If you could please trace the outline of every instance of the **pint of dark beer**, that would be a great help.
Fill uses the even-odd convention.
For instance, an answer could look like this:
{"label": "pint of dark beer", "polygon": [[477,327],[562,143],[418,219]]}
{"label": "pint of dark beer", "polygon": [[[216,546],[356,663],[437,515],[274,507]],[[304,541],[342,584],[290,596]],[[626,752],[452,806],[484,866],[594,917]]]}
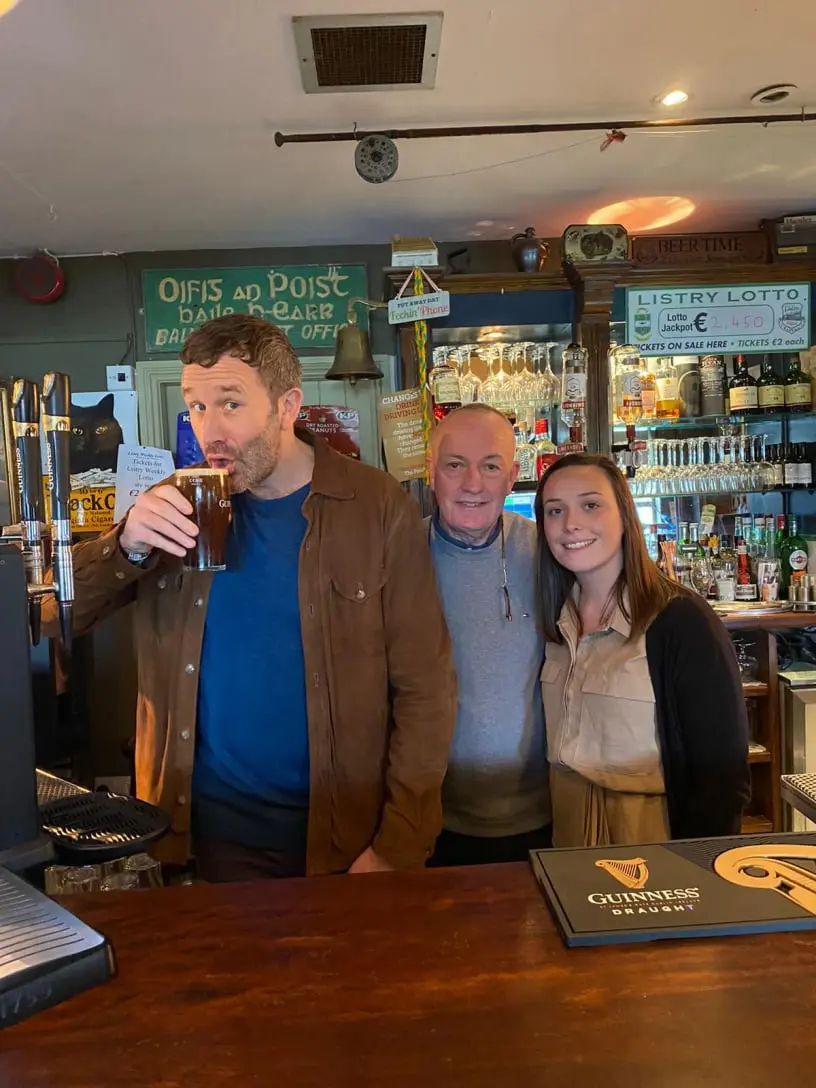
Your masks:
{"label": "pint of dark beer", "polygon": [[174,484],[193,506],[192,518],[199,527],[199,533],[194,546],[188,550],[184,560],[184,569],[198,571],[218,571],[226,569],[226,541],[232,513],[229,477],[226,471],[207,467],[192,467],[178,470],[174,473]]}

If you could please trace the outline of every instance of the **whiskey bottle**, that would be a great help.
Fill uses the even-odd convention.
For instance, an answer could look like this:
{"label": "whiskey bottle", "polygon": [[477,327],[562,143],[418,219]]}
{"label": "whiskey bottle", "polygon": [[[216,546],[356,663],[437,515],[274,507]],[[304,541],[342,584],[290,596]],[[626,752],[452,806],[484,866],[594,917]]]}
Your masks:
{"label": "whiskey bottle", "polygon": [[448,414],[462,405],[458,369],[451,363],[452,351],[447,348],[434,349],[432,368],[428,378],[433,404],[433,415],[437,420],[441,420]]}
{"label": "whiskey bottle", "polygon": [[724,358],[716,354],[702,357],[700,374],[701,388],[701,411],[703,416],[721,416],[726,414],[726,376]]}
{"label": "whiskey bottle", "polygon": [[789,356],[788,367],[788,372],[784,382],[785,405],[788,411],[798,413],[812,411],[812,387],[810,375],[802,369],[799,354],[795,353]]}
{"label": "whiskey bottle", "polygon": [[658,360],[655,377],[656,391],[656,416],[658,420],[679,420],[680,411],[678,378],[672,357],[665,357]]}
{"label": "whiskey bottle", "polygon": [[785,405],[785,389],[781,379],[776,373],[773,367],[772,357],[766,354],[763,358],[760,376],[757,382],[758,403],[761,414],[772,414],[781,411]]}
{"label": "whiskey bottle", "polygon": [[533,483],[537,481],[536,466],[536,449],[534,445],[529,439],[528,433],[519,427],[514,428],[516,440],[515,459],[520,468],[517,478],[518,483]]}
{"label": "whiskey bottle", "polygon": [[758,401],[757,382],[749,373],[746,356],[738,355],[735,360],[735,372],[729,383],[729,409],[731,414],[740,415],[748,415],[755,414],[758,410]]}
{"label": "whiskey bottle", "polygon": [[656,385],[653,360],[649,359],[643,361],[640,372],[641,394],[641,423],[650,423],[656,421]]}

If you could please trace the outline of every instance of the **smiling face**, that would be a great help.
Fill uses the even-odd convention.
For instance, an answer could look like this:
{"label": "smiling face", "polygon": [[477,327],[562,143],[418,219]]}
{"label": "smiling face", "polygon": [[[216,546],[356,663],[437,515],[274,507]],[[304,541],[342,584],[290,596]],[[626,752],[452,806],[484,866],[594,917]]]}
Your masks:
{"label": "smiling face", "polygon": [[454,537],[472,545],[484,544],[500,517],[505,499],[512,489],[518,474],[518,466],[514,463],[515,449],[513,430],[509,422],[494,411],[465,409],[451,414],[440,423],[432,437],[431,464],[431,483],[436,496],[443,527]]}
{"label": "smiling face", "polygon": [[544,535],[552,555],[561,565],[574,573],[580,581],[582,576],[605,575],[615,580],[623,565],[623,522],[611,481],[606,472],[594,465],[565,468],[547,475],[541,492]]}
{"label": "smiling face", "polygon": [[192,363],[183,368],[182,390],[194,433],[211,467],[225,469],[230,475],[231,490],[235,493],[254,489],[273,473],[279,461],[282,442],[291,437],[302,399],[301,389],[291,389],[278,398],[274,405],[257,369],[230,355],[222,355],[213,365],[205,367]]}

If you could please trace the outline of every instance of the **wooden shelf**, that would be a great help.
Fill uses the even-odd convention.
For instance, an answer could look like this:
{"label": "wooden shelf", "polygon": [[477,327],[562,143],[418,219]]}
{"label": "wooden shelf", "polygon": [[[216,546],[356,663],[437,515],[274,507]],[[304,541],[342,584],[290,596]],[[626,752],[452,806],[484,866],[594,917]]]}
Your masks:
{"label": "wooden shelf", "polygon": [[743,683],[743,693],[746,698],[754,698],[766,696],[769,690],[768,685],[763,682],[756,681],[752,682],[747,682]]}
{"label": "wooden shelf", "polygon": [[765,834],[773,832],[773,824],[771,820],[763,816],[751,815],[747,815],[743,817],[741,829],[742,834]]}
{"label": "wooden shelf", "polygon": [[763,747],[762,749],[749,749],[748,760],[750,764],[759,764],[771,762],[771,754],[768,749]]}

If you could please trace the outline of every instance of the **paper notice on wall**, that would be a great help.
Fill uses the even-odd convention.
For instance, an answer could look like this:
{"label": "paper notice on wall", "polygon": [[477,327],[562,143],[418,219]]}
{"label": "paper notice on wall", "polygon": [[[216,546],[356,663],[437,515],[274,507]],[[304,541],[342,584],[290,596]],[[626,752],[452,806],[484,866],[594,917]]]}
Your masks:
{"label": "paper notice on wall", "polygon": [[409,389],[381,397],[378,409],[380,427],[387,469],[391,475],[401,482],[423,477],[425,473],[426,450],[423,429],[420,389]]}
{"label": "paper notice on wall", "polygon": [[115,506],[113,519],[116,523],[124,516],[140,495],[172,474],[175,468],[172,453],[163,449],[132,445],[121,445],[119,449],[116,476]]}

